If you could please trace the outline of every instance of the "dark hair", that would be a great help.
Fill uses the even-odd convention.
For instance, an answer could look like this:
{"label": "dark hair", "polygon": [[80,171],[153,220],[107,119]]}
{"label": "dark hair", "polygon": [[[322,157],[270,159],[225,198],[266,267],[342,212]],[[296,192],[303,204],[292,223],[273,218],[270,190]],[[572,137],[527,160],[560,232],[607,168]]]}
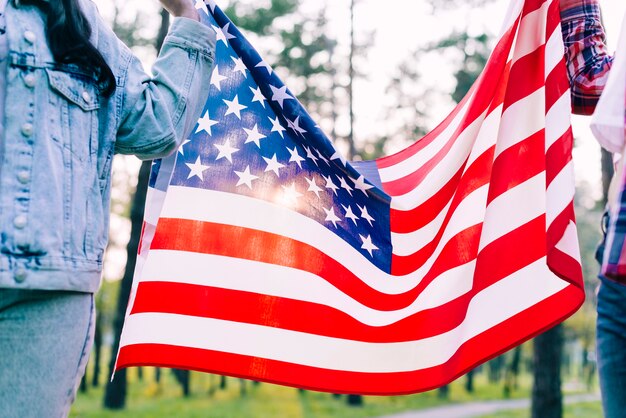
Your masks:
{"label": "dark hair", "polygon": [[114,91],[116,83],[114,74],[102,55],[89,41],[92,29],[81,9],[78,0],[14,0],[16,4],[27,4],[36,6],[43,12],[46,18],[46,34],[51,51],[57,63],[66,64],[74,64],[83,69],[94,73],[102,93],[106,96],[110,96]]}

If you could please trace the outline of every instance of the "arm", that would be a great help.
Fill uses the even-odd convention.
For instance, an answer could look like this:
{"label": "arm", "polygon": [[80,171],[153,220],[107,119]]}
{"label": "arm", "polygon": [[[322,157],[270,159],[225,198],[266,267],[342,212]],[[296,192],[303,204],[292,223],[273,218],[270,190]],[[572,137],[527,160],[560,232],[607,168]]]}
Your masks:
{"label": "arm", "polygon": [[613,59],[607,52],[605,41],[605,35],[601,20],[601,14],[598,0],[560,0],[563,39],[564,41],[568,76],[570,80],[573,113],[587,115],[592,114],[605,85]]}
{"label": "arm", "polygon": [[130,53],[124,65],[123,75],[124,81],[119,117],[120,123],[117,132],[116,152],[127,154],[134,154],[143,159],[151,159],[164,156],[174,151],[193,127],[197,120],[208,95],[209,81],[214,58],[215,42],[215,31],[200,22],[194,7],[176,9],[175,4],[192,4],[187,0],[165,0],[161,2],[177,15],[167,36],[157,59],[152,68],[153,77],[146,75],[138,59]]}

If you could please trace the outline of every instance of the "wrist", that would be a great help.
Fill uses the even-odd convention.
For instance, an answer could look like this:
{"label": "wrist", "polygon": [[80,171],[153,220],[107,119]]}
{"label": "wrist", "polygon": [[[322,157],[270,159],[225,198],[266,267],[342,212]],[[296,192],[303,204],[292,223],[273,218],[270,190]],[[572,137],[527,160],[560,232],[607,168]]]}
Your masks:
{"label": "wrist", "polygon": [[171,13],[176,17],[182,17],[191,19],[196,21],[200,21],[199,15],[197,9],[194,8],[196,7],[186,7],[186,8],[179,10],[175,11],[177,12]]}

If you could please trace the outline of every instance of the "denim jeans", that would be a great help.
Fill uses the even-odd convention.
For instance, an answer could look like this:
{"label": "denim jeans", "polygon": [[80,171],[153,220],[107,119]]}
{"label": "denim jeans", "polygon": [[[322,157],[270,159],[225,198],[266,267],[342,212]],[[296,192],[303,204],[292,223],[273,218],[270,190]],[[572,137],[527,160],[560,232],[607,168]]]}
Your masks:
{"label": "denim jeans", "polygon": [[626,286],[611,281],[603,277],[598,297],[597,341],[598,363],[603,406],[605,418],[626,418]]}
{"label": "denim jeans", "polygon": [[67,416],[85,368],[93,340],[95,314],[93,294],[88,293],[7,289],[0,288],[0,417],[5,418],[35,418],[44,417],[57,418]]}

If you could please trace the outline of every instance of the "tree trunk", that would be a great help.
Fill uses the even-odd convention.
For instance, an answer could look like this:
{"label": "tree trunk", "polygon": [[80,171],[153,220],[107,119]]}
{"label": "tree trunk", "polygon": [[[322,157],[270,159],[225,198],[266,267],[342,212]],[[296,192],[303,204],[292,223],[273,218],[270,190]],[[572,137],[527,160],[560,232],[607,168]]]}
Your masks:
{"label": "tree trunk", "polygon": [[362,406],[364,402],[363,401],[363,397],[360,395],[347,395],[347,405],[352,406]]}
{"label": "tree trunk", "polygon": [[535,338],[534,342],[533,357],[533,366],[534,380],[532,392],[532,418],[562,418],[563,412],[560,371],[561,367],[561,360],[563,344],[562,325],[557,326]]}
{"label": "tree trunk", "polygon": [[613,158],[612,154],[603,148],[601,148],[601,159],[602,181],[602,204],[604,208],[608,200],[608,191],[611,179],[612,179],[614,172]]}
{"label": "tree trunk", "polygon": [[102,360],[101,358],[102,350],[102,328],[101,323],[98,317],[96,317],[96,322],[94,336],[94,366],[92,380],[92,387],[98,387],[99,385],[100,375],[101,369],[100,365]]}
{"label": "tree trunk", "polygon": [[466,375],[466,382],[465,387],[466,391],[470,394],[474,392],[474,379],[475,369],[471,369]]}
{"label": "tree trunk", "polygon": [[[143,222],[144,209],[149,178],[151,167],[151,161],[144,161],[141,166],[136,190],[132,205],[131,214],[131,236],[127,248],[127,262],[124,275],[120,285],[116,314],[114,324],[115,336],[109,368],[109,375],[113,375],[117,351],[118,352],[122,328],[130,294],[135,266],[137,253]],[[107,383],[105,392],[104,407],[110,409],[123,409],[125,405],[126,393],[126,368],[115,373],[115,378]]]}
{"label": "tree trunk", "polygon": [[190,374],[189,370],[177,369],[171,369],[177,381],[181,385],[184,397],[189,397],[190,393]]}

